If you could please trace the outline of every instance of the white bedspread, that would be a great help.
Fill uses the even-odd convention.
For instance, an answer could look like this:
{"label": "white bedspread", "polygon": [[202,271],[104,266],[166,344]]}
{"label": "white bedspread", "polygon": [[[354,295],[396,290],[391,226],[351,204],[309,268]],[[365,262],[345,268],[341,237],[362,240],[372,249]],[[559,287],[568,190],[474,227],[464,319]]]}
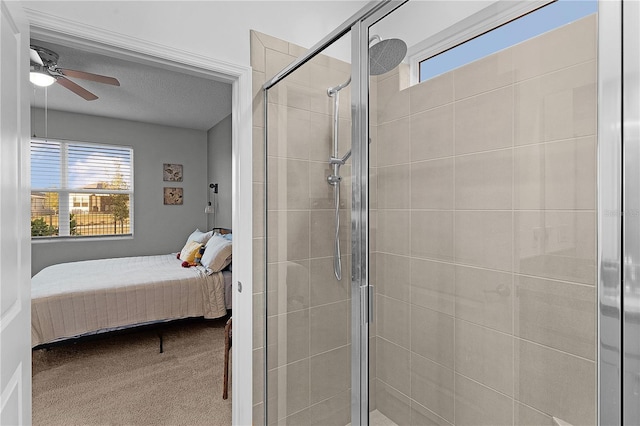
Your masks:
{"label": "white bedspread", "polygon": [[58,264],[45,268],[32,278],[32,346],[81,335],[146,323],[193,317],[217,318],[226,315],[223,278],[221,273],[207,275],[202,267],[183,268],[180,261],[173,254],[105,259]]}

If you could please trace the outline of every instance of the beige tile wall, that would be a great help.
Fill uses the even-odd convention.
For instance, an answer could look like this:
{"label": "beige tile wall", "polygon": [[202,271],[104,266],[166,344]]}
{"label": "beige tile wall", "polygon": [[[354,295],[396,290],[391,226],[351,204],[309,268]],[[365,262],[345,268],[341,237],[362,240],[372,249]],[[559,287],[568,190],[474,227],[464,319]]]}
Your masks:
{"label": "beige tile wall", "polygon": [[374,133],[377,133],[372,175],[376,211],[372,212],[375,251],[377,298],[376,404],[379,410],[398,424],[487,425],[551,424],[552,415],[575,425],[596,424],[596,328],[595,305],[596,214],[596,18],[591,16],[402,91],[403,67],[377,78]]}
{"label": "beige tile wall", "polygon": [[[333,100],[327,96],[327,88],[343,83],[350,75],[350,65],[325,56],[316,57],[270,90],[267,108],[268,138],[267,153],[264,147],[264,103],[261,85],[304,52],[299,47],[261,33],[251,32],[251,63],[253,68],[254,102],[254,290],[254,424],[347,425],[350,417],[350,255],[350,165],[342,168],[340,213],[343,281],[337,281],[333,274],[333,191],[326,179],[330,172],[328,160],[331,155]],[[340,156],[350,148],[350,123],[349,88],[341,91],[340,128]],[[268,422],[264,418],[264,350],[268,353]],[[263,339],[264,316],[263,302],[267,295],[267,318],[268,342]],[[265,187],[267,191],[268,234],[264,228]],[[265,245],[267,250],[268,293],[265,295]],[[268,179],[266,187],[264,181],[265,155]]]}

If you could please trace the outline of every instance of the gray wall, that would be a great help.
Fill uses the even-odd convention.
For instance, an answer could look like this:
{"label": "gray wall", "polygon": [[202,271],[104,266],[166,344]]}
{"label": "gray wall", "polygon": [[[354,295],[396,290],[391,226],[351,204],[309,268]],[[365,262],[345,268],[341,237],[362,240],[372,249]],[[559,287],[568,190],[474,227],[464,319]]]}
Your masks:
{"label": "gray wall", "polygon": [[[187,236],[197,227],[202,230],[207,227],[207,219],[204,210],[207,198],[207,133],[202,131],[55,111],[48,111],[48,137],[70,140],[132,146],[134,151],[134,237],[130,239],[120,239],[83,241],[77,240],[32,243],[32,275],[47,266],[63,262],[101,258],[161,254],[179,251],[184,244]],[[163,205],[163,186],[175,186],[184,188],[184,205]],[[162,163],[174,163],[183,164],[183,182],[163,182]],[[32,109],[32,134],[44,137],[44,110]]]}
{"label": "gray wall", "polygon": [[[232,228],[232,125],[231,114],[226,117],[208,131],[207,135],[208,145],[208,161],[209,183],[218,183],[219,192],[215,196],[217,200],[217,209],[215,215],[207,215],[209,229],[216,227]],[[214,194],[210,192],[210,199],[213,204],[214,198]]]}

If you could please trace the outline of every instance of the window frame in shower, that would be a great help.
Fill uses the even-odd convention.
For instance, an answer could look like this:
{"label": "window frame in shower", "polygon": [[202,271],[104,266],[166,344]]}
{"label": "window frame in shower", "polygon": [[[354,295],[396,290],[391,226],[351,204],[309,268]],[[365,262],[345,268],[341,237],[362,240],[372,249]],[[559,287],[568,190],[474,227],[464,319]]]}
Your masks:
{"label": "window frame in shower", "polygon": [[[509,48],[585,17],[595,12],[592,8],[597,4],[597,0],[581,0],[580,4],[585,3],[579,9],[575,6],[569,6],[570,0],[553,0],[535,9],[518,16],[513,19],[498,19],[498,25],[462,43],[418,60],[417,69],[418,83],[420,83],[493,54]],[[432,72],[427,72],[427,67],[431,64],[436,69]],[[520,34],[527,29],[531,29],[526,33]],[[547,21],[545,17],[553,17]]]}
{"label": "window frame in shower", "polygon": [[420,64],[442,53],[454,48],[519,18],[559,0],[534,0],[519,2],[505,0],[494,3],[436,34],[410,47],[407,53],[410,71],[410,85],[420,84]]}

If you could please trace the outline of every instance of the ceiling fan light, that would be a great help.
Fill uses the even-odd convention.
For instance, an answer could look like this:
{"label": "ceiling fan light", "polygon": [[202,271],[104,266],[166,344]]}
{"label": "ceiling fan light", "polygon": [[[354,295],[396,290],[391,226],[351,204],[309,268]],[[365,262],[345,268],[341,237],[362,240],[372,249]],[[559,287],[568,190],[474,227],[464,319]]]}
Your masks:
{"label": "ceiling fan light", "polygon": [[55,78],[47,74],[41,73],[42,72],[30,71],[30,82],[35,85],[42,87],[46,87],[51,85],[55,82]]}

